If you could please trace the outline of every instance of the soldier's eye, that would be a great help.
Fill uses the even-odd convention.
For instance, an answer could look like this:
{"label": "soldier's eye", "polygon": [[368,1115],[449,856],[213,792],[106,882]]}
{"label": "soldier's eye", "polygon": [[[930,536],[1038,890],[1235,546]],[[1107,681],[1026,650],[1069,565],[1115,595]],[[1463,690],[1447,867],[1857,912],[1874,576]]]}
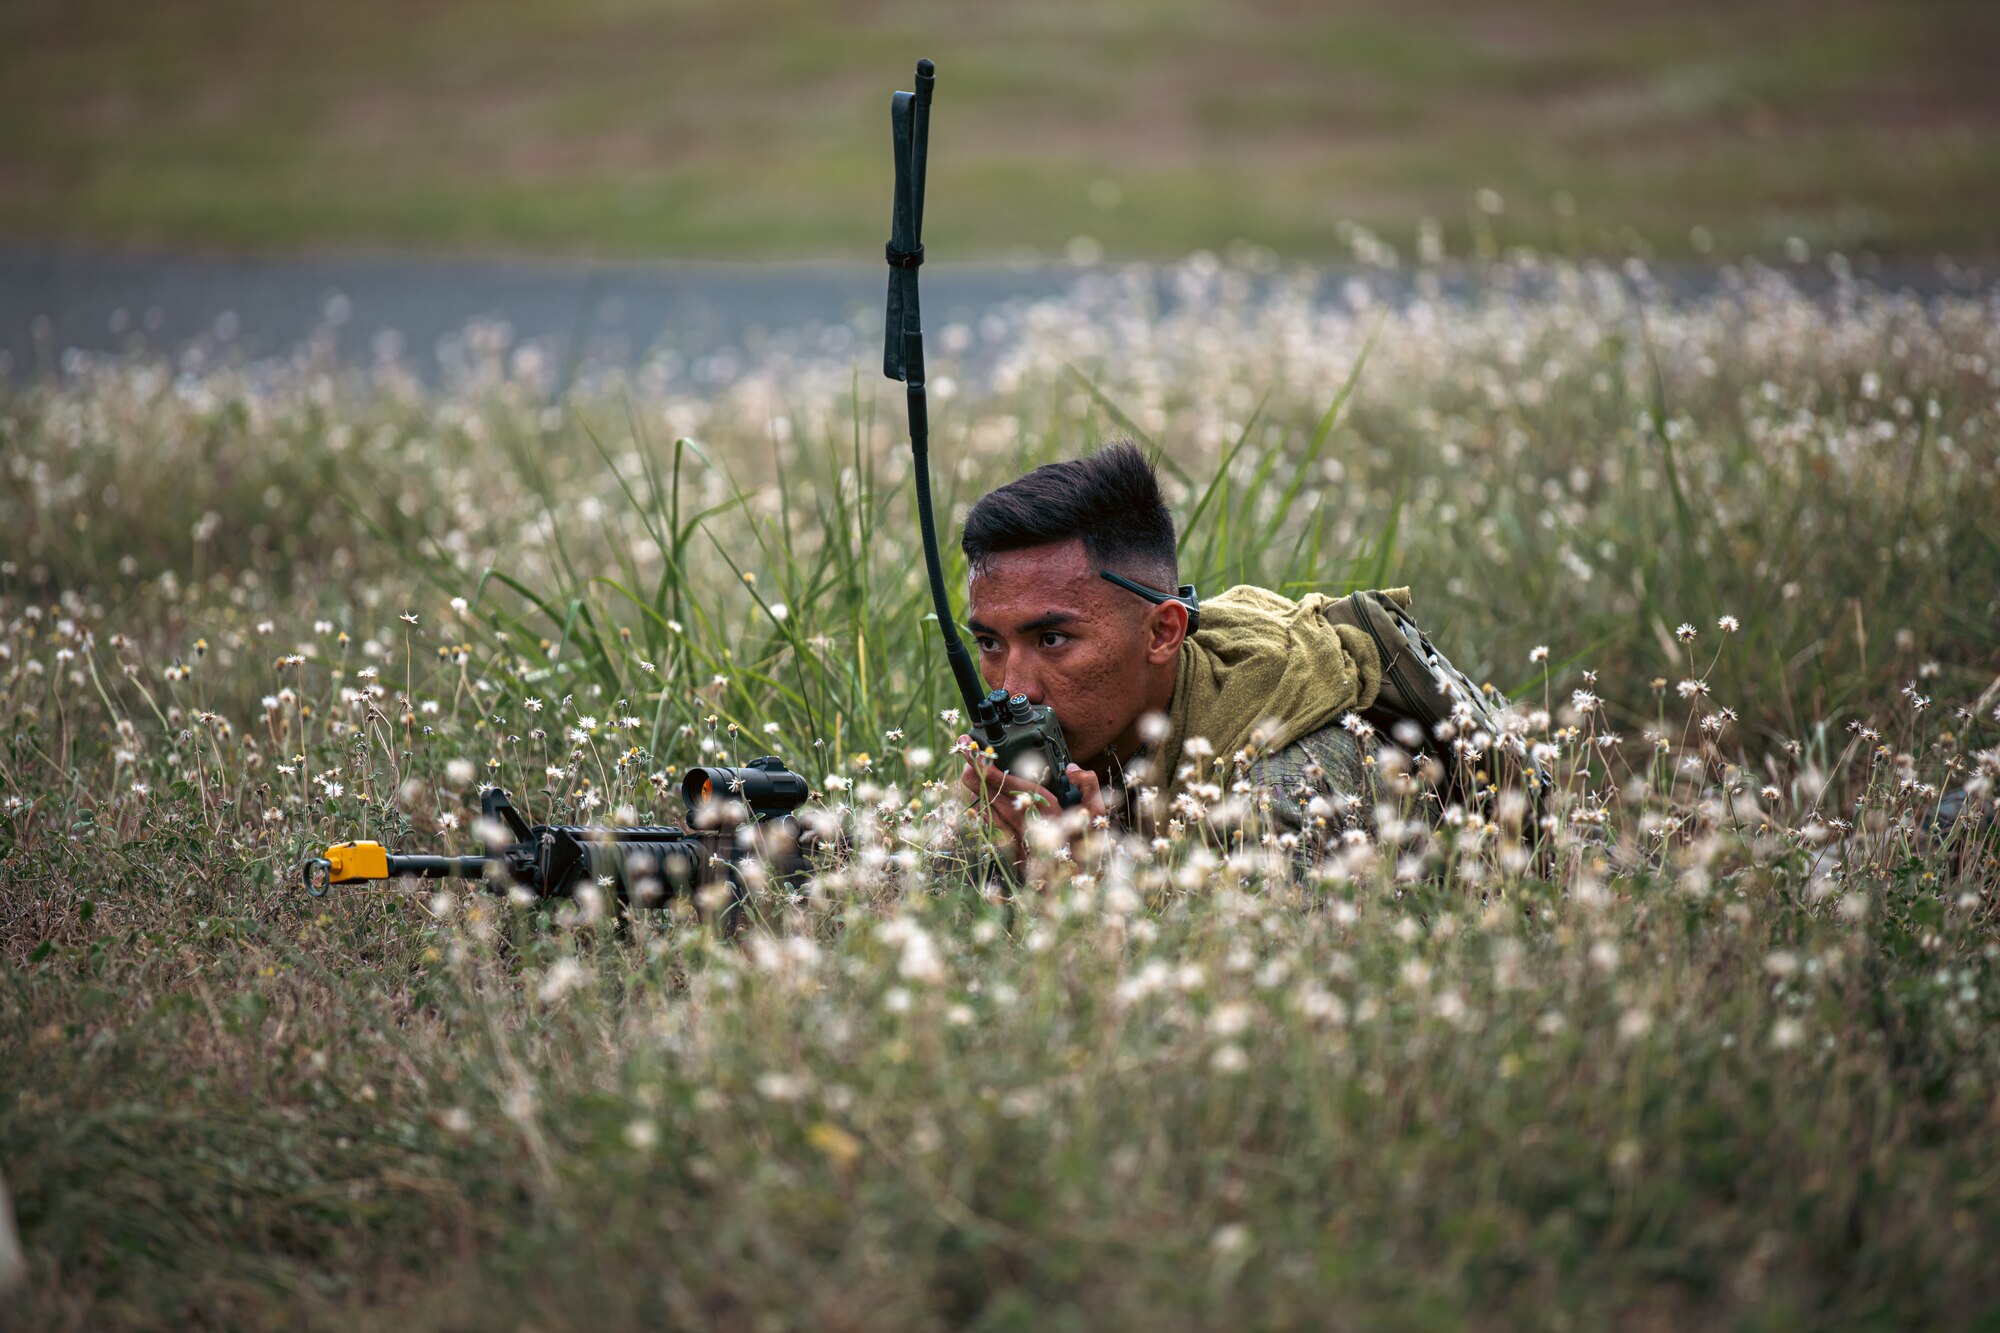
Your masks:
{"label": "soldier's eye", "polygon": [[1041,646],[1045,648],[1053,648],[1058,647],[1067,642],[1070,636],[1054,631],[1045,631],[1041,637]]}

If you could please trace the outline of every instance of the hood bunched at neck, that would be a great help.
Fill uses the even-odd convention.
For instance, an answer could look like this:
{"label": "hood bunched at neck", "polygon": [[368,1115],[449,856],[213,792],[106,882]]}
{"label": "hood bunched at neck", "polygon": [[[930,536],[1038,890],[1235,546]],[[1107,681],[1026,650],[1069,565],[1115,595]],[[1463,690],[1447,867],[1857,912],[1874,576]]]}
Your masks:
{"label": "hood bunched at neck", "polygon": [[[1373,703],[1381,687],[1382,665],[1377,648],[1365,630],[1327,620],[1326,611],[1334,600],[1316,592],[1296,601],[1262,588],[1241,584],[1203,602],[1200,632],[1182,642],[1167,737],[1159,753],[1152,780],[1171,798],[1183,785],[1178,776],[1187,739],[1203,736],[1213,747],[1224,774],[1238,750],[1266,755]],[[1409,591],[1398,588],[1384,594],[1407,606]]]}

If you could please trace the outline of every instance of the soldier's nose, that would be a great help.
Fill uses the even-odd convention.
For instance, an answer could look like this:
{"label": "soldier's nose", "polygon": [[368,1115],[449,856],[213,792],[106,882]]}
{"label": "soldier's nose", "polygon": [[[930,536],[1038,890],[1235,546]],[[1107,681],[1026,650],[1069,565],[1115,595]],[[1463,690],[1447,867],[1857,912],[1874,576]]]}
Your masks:
{"label": "soldier's nose", "polygon": [[1010,696],[1017,693],[1026,695],[1030,703],[1039,704],[1043,702],[1043,696],[1038,682],[1031,680],[1024,680],[1017,677],[1011,677],[1003,683]]}

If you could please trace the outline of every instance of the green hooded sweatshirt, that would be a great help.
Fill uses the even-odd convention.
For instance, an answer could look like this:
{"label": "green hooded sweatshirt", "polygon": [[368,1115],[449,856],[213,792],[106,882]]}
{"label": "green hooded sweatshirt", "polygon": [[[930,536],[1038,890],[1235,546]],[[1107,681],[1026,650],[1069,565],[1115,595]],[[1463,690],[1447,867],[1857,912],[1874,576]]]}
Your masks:
{"label": "green hooded sweatshirt", "polygon": [[[1171,799],[1184,785],[1178,775],[1190,738],[1206,738],[1227,775],[1236,752],[1248,750],[1253,757],[1270,754],[1374,702],[1383,678],[1379,653],[1366,631],[1327,620],[1324,612],[1336,600],[1315,592],[1296,601],[1257,586],[1239,585],[1201,602],[1199,631],[1182,642],[1170,711],[1170,731],[1159,750],[1151,781]],[[1407,605],[1408,590],[1396,589],[1386,594]]]}

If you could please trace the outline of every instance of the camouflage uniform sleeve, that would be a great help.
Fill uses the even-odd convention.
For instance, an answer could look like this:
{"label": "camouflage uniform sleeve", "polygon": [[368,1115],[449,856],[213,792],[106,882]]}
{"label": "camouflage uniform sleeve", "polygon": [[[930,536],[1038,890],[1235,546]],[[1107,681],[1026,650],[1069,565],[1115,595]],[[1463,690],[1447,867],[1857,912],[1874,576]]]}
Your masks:
{"label": "camouflage uniform sleeve", "polygon": [[1305,735],[1284,748],[1251,763],[1244,776],[1256,791],[1253,797],[1262,811],[1274,836],[1296,835],[1293,863],[1301,871],[1322,857],[1324,848],[1352,828],[1373,834],[1376,792],[1372,765],[1367,764],[1358,738],[1336,723]]}

